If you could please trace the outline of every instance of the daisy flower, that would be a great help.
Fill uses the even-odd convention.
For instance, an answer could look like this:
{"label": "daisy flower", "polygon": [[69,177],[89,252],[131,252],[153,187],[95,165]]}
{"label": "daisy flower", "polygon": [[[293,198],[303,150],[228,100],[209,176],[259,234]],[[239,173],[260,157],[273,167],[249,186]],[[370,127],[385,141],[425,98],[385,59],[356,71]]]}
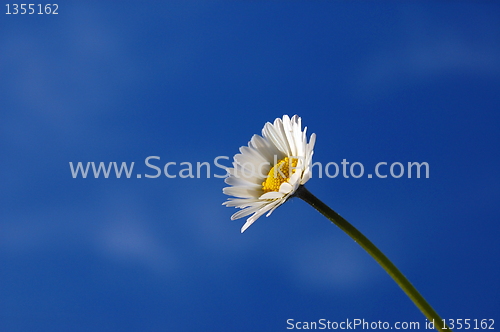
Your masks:
{"label": "daisy flower", "polygon": [[242,209],[231,216],[233,220],[251,215],[243,226],[241,232],[245,231],[252,223],[265,213],[269,216],[276,208],[293,196],[299,197],[317,210],[342,230],[371,255],[394,280],[429,320],[437,322],[434,326],[439,332],[447,332],[451,331],[445,322],[394,264],[365,236],[345,219],[306,189],[303,185],[311,178],[313,149],[315,141],[315,134],[311,135],[308,144],[306,137],[306,127],[302,131],[301,118],[296,115],[290,118],[285,114],[282,119],[276,119],[273,124],[267,122],[262,130],[262,136],[254,135],[248,145],[240,148],[240,153],[234,156],[233,168],[227,168],[229,175],[224,181],[230,186],[223,189],[224,193],[237,198],[230,198],[222,204]]}
{"label": "daisy flower", "polygon": [[262,130],[262,136],[254,135],[248,145],[240,148],[240,153],[234,156],[233,168],[227,168],[229,175],[224,182],[230,186],[223,189],[223,193],[237,198],[230,198],[223,204],[229,207],[234,207],[242,209],[231,216],[233,220],[251,215],[241,229],[242,233],[256,220],[266,212],[268,217],[274,210],[292,196],[300,186],[306,183],[311,176],[313,148],[315,141],[315,134],[311,135],[308,144],[306,137],[306,127],[302,131],[301,118],[296,115],[291,118],[285,114],[282,119],[278,118],[272,124],[267,122]]}

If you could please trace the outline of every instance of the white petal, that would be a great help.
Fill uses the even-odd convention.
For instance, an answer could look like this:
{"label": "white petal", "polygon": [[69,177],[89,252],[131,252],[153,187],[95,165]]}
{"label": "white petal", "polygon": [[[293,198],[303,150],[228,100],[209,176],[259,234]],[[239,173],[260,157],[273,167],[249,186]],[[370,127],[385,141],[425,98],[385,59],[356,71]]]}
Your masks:
{"label": "white petal", "polygon": [[260,152],[260,151],[255,149],[252,147],[250,147],[245,146],[240,148],[241,152],[242,150],[242,154],[246,155],[253,160],[254,160],[254,162],[259,164],[264,162],[268,161]]}
{"label": "white petal", "polygon": [[293,189],[292,185],[286,182],[284,182],[280,185],[279,192],[285,194],[286,194],[290,193]]}
{"label": "white petal", "polygon": [[302,185],[306,183],[311,177],[311,174],[308,168],[304,173],[300,182],[301,185],[302,183]]}
{"label": "white petal", "polygon": [[262,191],[244,187],[226,187],[224,188],[223,189],[223,193],[227,195],[236,197],[245,198],[255,198],[259,197],[262,193]]}
{"label": "white petal", "polygon": [[259,188],[263,185],[254,183],[248,181],[247,179],[233,176],[230,176],[226,178],[224,182],[229,185],[234,186],[247,186],[253,188]]}
{"label": "white petal", "polygon": [[283,193],[279,192],[268,192],[259,197],[259,199],[265,200],[268,199],[276,199],[281,198],[283,197]]}
{"label": "white petal", "polygon": [[260,210],[250,217],[248,218],[246,222],[243,226],[241,230],[241,234],[242,233],[261,216],[268,211],[274,206],[270,204],[268,204],[260,209]]}
{"label": "white petal", "polygon": [[282,200],[277,202],[271,210],[269,210],[269,211],[266,215],[266,217],[269,217],[272,213],[272,212],[286,201],[286,199],[284,199]]}
{"label": "white petal", "polygon": [[277,160],[283,159],[285,157],[284,153],[279,150],[271,141],[258,135],[254,135],[250,143],[265,159],[265,160],[270,162],[270,164],[274,163],[274,156],[276,156]]}
{"label": "white petal", "polygon": [[264,179],[265,181],[265,177],[259,174],[255,171],[248,167],[243,167],[243,166],[239,164],[235,164],[234,171],[231,171],[230,174],[238,178],[242,178],[248,181],[249,182],[256,184],[261,184]]}
{"label": "white petal", "polygon": [[287,141],[289,148],[289,155],[292,156],[297,156],[297,150],[294,138],[293,131],[293,126],[288,116],[286,115],[284,116],[283,117],[283,131]]}
{"label": "white petal", "polygon": [[296,156],[304,156],[305,154],[305,142],[301,128],[297,125],[295,125],[292,133],[293,137],[296,147],[296,153],[295,151]]}
{"label": "white petal", "polygon": [[229,198],[228,201],[223,202],[222,204],[228,207],[234,207],[243,208],[262,204],[261,200],[257,198]]}
{"label": "white petal", "polygon": [[256,221],[254,220],[250,220],[250,217],[246,222],[241,229],[241,233],[242,233],[250,226]]}
{"label": "white petal", "polygon": [[263,131],[263,136],[276,146],[283,154],[288,155],[289,155],[288,147],[284,141],[284,137],[283,139],[280,131],[277,131],[273,125],[269,123],[267,123],[264,128]]}
{"label": "white petal", "polygon": [[309,151],[313,151],[316,139],[316,135],[317,134],[313,133],[310,138],[309,141],[308,145],[308,149]]}
{"label": "white petal", "polygon": [[293,186],[298,182],[300,181],[301,175],[302,172],[296,171],[291,177],[289,181],[289,183]]}
{"label": "white petal", "polygon": [[235,220],[249,215],[256,212],[263,207],[260,204],[259,206],[255,206],[247,208],[243,210],[241,210],[235,213],[231,216],[231,220]]}
{"label": "white petal", "polygon": [[248,176],[252,174],[260,175],[260,170],[262,166],[266,164],[269,165],[270,163],[262,158],[257,158],[248,154],[239,154],[234,156],[234,159],[237,164],[236,166],[244,170],[244,174],[242,173],[239,174]]}
{"label": "white petal", "polygon": [[[286,149],[284,152],[289,156],[293,155],[285,129],[282,120],[278,118],[278,119],[275,120],[274,125],[275,130],[280,138],[282,142],[282,145],[284,145]],[[287,115],[284,115],[283,119],[289,119]]]}

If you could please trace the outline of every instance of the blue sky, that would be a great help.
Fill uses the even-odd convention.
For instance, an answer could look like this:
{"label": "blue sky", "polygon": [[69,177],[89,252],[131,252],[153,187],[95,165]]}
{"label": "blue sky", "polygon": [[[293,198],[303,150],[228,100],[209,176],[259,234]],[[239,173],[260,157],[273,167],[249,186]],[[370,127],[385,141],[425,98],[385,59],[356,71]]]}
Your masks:
{"label": "blue sky", "polygon": [[322,163],[347,161],[364,163],[366,174],[379,162],[427,162],[430,166],[430,178],[312,178],[306,187],[362,231],[401,269],[444,319],[494,319],[499,322],[499,177],[500,6],[492,2],[303,2],[299,1],[145,2],[75,2],[59,3],[59,15],[2,15],[0,22],[0,199],[0,284],[0,330],[5,331],[286,331],[286,319],[299,321],[363,319],[370,321],[425,321],[424,317],[385,272],[355,242],[301,200],[293,199],[240,234],[244,220],[230,221],[235,210],[223,207],[223,179],[139,178],[72,178],[68,162],[135,162],[136,172],[154,174],[143,162],[148,155],[161,157],[154,164],[213,161],[216,156],[231,156],[267,123],[284,114],[300,115],[309,132],[318,134],[314,160]]}

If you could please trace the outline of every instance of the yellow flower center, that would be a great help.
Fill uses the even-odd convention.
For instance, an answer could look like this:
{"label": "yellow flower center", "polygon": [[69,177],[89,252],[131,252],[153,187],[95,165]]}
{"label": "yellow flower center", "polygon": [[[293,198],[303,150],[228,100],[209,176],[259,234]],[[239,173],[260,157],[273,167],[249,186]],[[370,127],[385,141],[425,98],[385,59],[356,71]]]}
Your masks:
{"label": "yellow flower center", "polygon": [[266,179],[262,184],[262,188],[265,193],[273,191],[278,191],[282,183],[289,181],[292,174],[296,171],[295,166],[296,168],[298,162],[298,158],[291,158],[291,163],[289,157],[284,157],[286,158],[280,160],[276,165],[271,168]]}

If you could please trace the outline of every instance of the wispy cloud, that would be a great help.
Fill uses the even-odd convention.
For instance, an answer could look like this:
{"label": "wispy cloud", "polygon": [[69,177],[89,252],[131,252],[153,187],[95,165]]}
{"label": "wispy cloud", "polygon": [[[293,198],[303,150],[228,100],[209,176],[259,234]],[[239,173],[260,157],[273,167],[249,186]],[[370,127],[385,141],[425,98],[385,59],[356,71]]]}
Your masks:
{"label": "wispy cloud", "polygon": [[[450,74],[477,76],[500,75],[500,44],[497,37],[500,30],[500,26],[493,20],[489,26],[490,34],[477,35],[465,24],[459,28],[455,25],[447,24],[445,19],[432,23],[433,19],[415,19],[414,12],[402,14],[401,20],[408,23],[403,25],[397,35],[400,42],[389,46],[376,48],[364,58],[357,68],[353,76],[353,86],[356,94],[366,96],[384,95],[393,91],[397,91],[404,85],[431,81],[443,75]],[[491,21],[491,16],[483,19]]]}

